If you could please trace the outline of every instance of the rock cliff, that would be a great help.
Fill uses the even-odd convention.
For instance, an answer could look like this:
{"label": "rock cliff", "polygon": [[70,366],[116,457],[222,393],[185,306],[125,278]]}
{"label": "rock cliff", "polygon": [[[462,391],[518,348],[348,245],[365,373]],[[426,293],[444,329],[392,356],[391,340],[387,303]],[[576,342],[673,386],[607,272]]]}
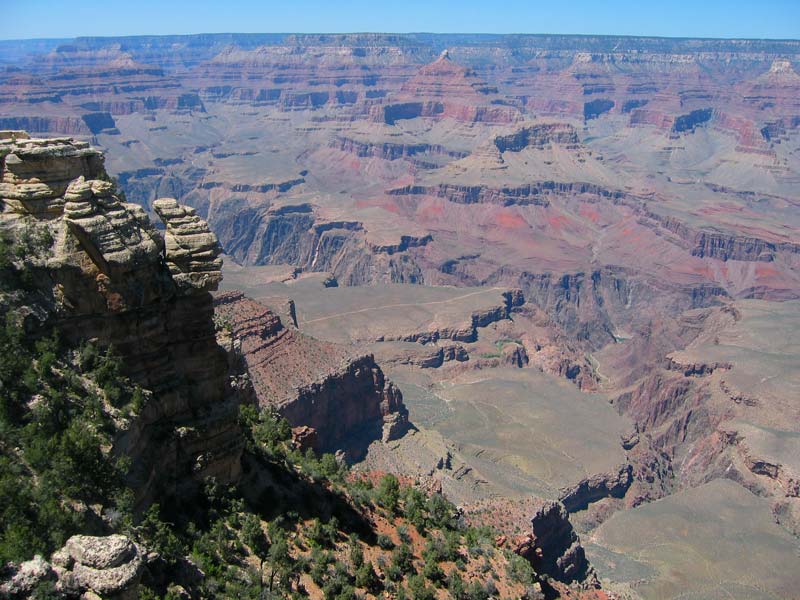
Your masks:
{"label": "rock cliff", "polygon": [[399,234],[385,241],[372,241],[360,221],[337,219],[321,219],[310,204],[302,204],[297,206],[261,208],[244,207],[238,211],[231,211],[225,206],[221,206],[219,211],[210,211],[212,224],[223,242],[227,252],[243,265],[265,265],[291,264],[308,271],[329,272],[344,285],[357,285],[383,282],[424,283],[420,267],[408,253],[409,248],[425,247],[431,240],[431,235]]}
{"label": "rock cliff", "polygon": [[511,134],[498,136],[494,140],[494,144],[500,152],[518,152],[528,147],[541,148],[553,144],[562,144],[570,146],[577,146],[579,142],[577,132],[573,126],[563,123],[546,123],[523,127]]}
{"label": "rock cliff", "polygon": [[560,581],[567,582],[586,579],[590,568],[580,541],[571,524],[564,506],[557,502],[544,502],[531,519],[532,533],[516,551],[530,560],[536,570],[549,575]]}
{"label": "rock cliff", "polygon": [[408,412],[403,403],[402,394],[384,375],[371,354],[360,354],[338,344],[319,341],[283,324],[278,316],[261,304],[236,291],[218,295],[215,302],[217,315],[241,344],[241,348],[261,406],[275,408],[295,427],[304,427],[313,429],[313,447],[325,451],[345,450],[350,458],[358,458],[374,439],[393,440],[408,429]]}
{"label": "rock cliff", "polygon": [[140,413],[121,429],[114,442],[113,453],[131,457],[130,481],[141,507],[166,489],[173,491],[209,475],[231,482],[239,475],[242,444],[236,419],[241,394],[231,383],[228,356],[216,340],[211,293],[220,279],[219,244],[202,221],[170,199],[156,203],[167,225],[166,242],[140,207],[121,201],[104,168],[103,156],[87,144],[67,138],[31,139],[24,133],[0,135],[0,206],[0,225],[3,235],[19,240],[34,235],[40,241],[23,260],[31,283],[16,301],[30,336],[41,337],[56,329],[66,342],[75,345],[91,340],[103,348],[113,348],[122,360],[124,373],[150,394]]}

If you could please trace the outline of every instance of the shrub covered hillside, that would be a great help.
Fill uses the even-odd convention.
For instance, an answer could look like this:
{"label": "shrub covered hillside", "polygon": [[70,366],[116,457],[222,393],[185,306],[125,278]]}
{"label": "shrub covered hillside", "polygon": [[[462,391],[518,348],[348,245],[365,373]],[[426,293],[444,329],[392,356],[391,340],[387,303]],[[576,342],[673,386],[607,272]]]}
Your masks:
{"label": "shrub covered hillside", "polygon": [[288,423],[276,414],[244,407],[241,414],[247,437],[248,488],[262,486],[257,495],[207,483],[202,496],[191,501],[152,506],[134,532],[142,542],[157,551],[163,564],[163,580],[150,582],[152,597],[177,590],[169,579],[183,574],[188,560],[205,575],[194,587],[184,579],[180,584],[201,596],[243,598],[287,597],[342,598],[452,598],[457,599],[538,597],[539,587],[535,573],[525,559],[494,547],[492,531],[464,526],[455,507],[440,495],[426,496],[414,487],[402,486],[393,475],[385,475],[375,484],[354,474],[328,454],[319,457],[293,448]]}
{"label": "shrub covered hillside", "polygon": [[[140,590],[142,598],[178,597],[187,593],[193,597],[263,598],[305,596],[331,598],[381,597],[444,598],[537,597],[536,576],[525,559],[494,547],[492,531],[465,527],[453,505],[439,495],[427,496],[414,487],[401,486],[393,475],[385,475],[377,484],[352,474],[329,453],[320,457],[293,448],[289,424],[276,414],[242,406],[240,417],[247,437],[246,462],[250,477],[265,482],[257,499],[208,479],[200,495],[153,504],[140,516],[131,511],[132,490],[124,483],[128,462],[107,452],[115,432],[143,406],[149,394],[120,376],[120,366],[111,349],[100,351],[92,344],[66,349],[55,334],[31,343],[8,312],[0,336],[4,350],[0,358],[0,380],[2,384],[2,437],[0,448],[0,553],[3,563],[30,560],[34,554],[49,556],[75,534],[125,533],[151,552]],[[37,591],[47,597],[49,588],[45,581]]]}

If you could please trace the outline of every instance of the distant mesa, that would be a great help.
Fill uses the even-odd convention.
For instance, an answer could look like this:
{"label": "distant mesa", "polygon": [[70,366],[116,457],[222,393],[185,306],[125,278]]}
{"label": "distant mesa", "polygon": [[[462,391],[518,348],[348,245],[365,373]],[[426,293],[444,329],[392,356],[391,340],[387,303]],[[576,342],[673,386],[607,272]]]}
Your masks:
{"label": "distant mesa", "polygon": [[391,96],[387,104],[375,107],[373,118],[390,125],[400,120],[427,117],[437,119],[450,118],[460,122],[514,123],[523,117],[512,101],[501,97],[497,88],[480,78],[475,70],[458,64],[451,59],[449,51],[445,49],[436,60],[420,68],[417,73],[403,84],[398,92]]}

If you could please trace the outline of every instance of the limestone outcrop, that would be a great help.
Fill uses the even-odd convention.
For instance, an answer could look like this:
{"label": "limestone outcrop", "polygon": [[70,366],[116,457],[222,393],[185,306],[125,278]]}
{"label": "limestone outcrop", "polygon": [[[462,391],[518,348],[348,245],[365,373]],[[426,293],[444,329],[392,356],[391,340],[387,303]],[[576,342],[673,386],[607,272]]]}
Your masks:
{"label": "limestone outcrop", "polygon": [[99,180],[87,180],[82,175],[70,183],[64,195],[64,220],[73,234],[90,257],[103,271],[121,274],[139,264],[155,261],[163,250],[163,241],[150,224],[141,208],[136,205],[122,203],[113,195],[114,187],[110,182]]}
{"label": "limestone outcrop", "polygon": [[0,598],[25,598],[32,594],[37,587],[49,581],[53,596],[60,598],[90,598],[99,597],[117,600],[133,600],[138,597],[138,584],[145,566],[145,556],[142,548],[125,536],[116,534],[107,536],[93,536],[75,535],[68,539],[64,547],[54,553],[49,562],[39,556],[16,567],[13,573],[0,586]]}
{"label": "limestone outcrop", "polygon": [[167,226],[166,242],[141,207],[122,201],[105,171],[103,155],[88,144],[67,138],[33,139],[21,132],[0,134],[0,232],[9,239],[25,240],[24,269],[31,282],[14,302],[31,337],[44,336],[57,329],[61,338],[73,346],[91,340],[102,348],[112,347],[123,363],[125,375],[150,393],[140,412],[121,424],[111,452],[131,457],[130,483],[137,494],[137,506],[144,506],[165,488],[174,492],[208,475],[230,482],[238,476],[243,445],[236,418],[242,394],[231,383],[230,363],[225,350],[217,343],[210,290],[220,281],[219,246],[203,221],[173,201],[163,200],[157,204]]}
{"label": "limestone outcrop", "polygon": [[179,205],[174,199],[164,198],[155,201],[152,206],[166,226],[165,240],[167,265],[173,278],[181,289],[193,289],[199,291],[215,291],[221,279],[222,260],[219,256],[222,250],[216,236],[210,230],[208,224],[197,216],[193,208]]}

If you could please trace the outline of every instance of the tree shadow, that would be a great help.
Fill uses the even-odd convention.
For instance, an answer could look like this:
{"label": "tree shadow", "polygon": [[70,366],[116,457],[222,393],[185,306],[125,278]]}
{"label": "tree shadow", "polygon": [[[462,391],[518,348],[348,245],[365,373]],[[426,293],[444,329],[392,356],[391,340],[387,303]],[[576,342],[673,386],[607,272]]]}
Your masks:
{"label": "tree shadow", "polygon": [[368,544],[374,544],[376,537],[372,523],[361,511],[357,510],[343,493],[330,487],[323,481],[316,481],[288,467],[285,463],[274,461],[246,452],[242,458],[243,476],[239,488],[249,509],[264,520],[270,521],[282,516],[292,515],[304,520],[318,518],[325,523],[335,516],[341,530],[348,534],[355,533]]}

